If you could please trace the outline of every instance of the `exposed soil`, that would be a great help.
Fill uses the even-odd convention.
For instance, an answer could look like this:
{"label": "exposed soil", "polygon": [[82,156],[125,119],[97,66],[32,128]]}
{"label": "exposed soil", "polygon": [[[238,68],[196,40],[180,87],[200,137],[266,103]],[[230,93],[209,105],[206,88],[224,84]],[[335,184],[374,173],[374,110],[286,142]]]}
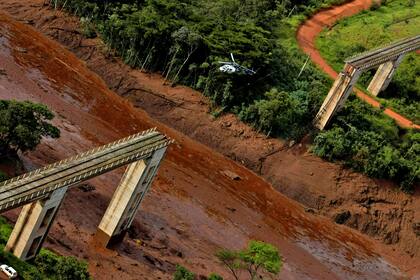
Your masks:
{"label": "exposed soil", "polygon": [[[42,1],[19,1],[5,0],[0,3],[0,8],[8,11],[16,18],[29,24],[65,45],[106,81],[106,85],[81,62],[57,44],[47,40],[32,29],[1,16],[0,62],[8,75],[0,77],[0,96],[4,98],[29,99],[48,104],[58,115],[56,123],[64,133],[58,141],[46,140],[35,153],[25,157],[28,168],[51,162],[151,126],[157,126],[177,140],[177,144],[172,147],[154,185],[137,218],[132,235],[115,252],[94,248],[91,239],[121,174],[117,171],[90,182],[96,189],[86,192],[77,188],[70,191],[51,234],[50,246],[63,253],[78,255],[89,259],[91,273],[100,279],[143,279],[170,278],[166,271],[172,271],[175,263],[181,263],[202,274],[212,271],[223,271],[213,258],[213,252],[220,247],[240,248],[251,238],[263,239],[278,246],[287,260],[281,279],[377,278],[381,279],[398,277],[379,254],[413,276],[420,268],[414,265],[418,262],[420,238],[416,233],[419,211],[419,193],[409,197],[397,191],[392,184],[366,178],[308,154],[304,144],[298,144],[291,148],[276,139],[268,139],[241,123],[231,114],[214,120],[208,113],[208,101],[197,92],[187,88],[165,86],[159,75],[151,75],[130,69],[105,51],[100,40],[84,40],[78,31],[76,19],[42,6]],[[269,180],[277,189],[307,206],[307,210],[282,196],[256,175],[185,136],[152,120],[141,110],[133,108],[132,104],[146,110],[152,117],[220,152],[240,162]],[[370,234],[383,241],[391,240],[394,245],[385,247],[345,227],[335,225],[315,213],[320,213]],[[131,101],[124,101],[108,90],[108,86]],[[239,176],[241,180],[232,180],[232,172]],[[400,249],[414,257],[399,255]],[[17,211],[8,215],[15,219]]]}
{"label": "exposed soil", "polygon": [[[333,26],[335,22],[342,18],[351,16],[369,8],[372,4],[372,0],[355,0],[346,4],[325,10],[318,13],[304,23],[298,30],[296,37],[300,47],[311,57],[312,61],[322,69],[327,74],[334,79],[337,77],[337,73],[322,57],[315,45],[315,41],[318,36],[325,28],[329,28]],[[396,121],[399,125],[403,127],[420,129],[420,126],[415,124],[410,120],[399,114],[389,108],[385,108],[384,113]],[[370,96],[355,88],[355,91],[358,97],[368,103],[377,108],[381,107],[380,103]]]}

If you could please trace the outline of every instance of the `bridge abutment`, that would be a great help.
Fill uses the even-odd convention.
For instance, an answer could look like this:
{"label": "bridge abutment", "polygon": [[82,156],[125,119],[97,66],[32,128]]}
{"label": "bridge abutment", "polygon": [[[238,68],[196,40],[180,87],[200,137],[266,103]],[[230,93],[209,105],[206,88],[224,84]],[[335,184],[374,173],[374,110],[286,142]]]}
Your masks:
{"label": "bridge abutment", "polygon": [[126,232],[130,227],[140,205],[151,185],[166,151],[165,147],[154,152],[150,158],[133,163],[128,166],[124,174],[98,227],[96,235],[96,239],[99,244],[105,247],[111,244],[122,240]]}
{"label": "bridge abutment", "polygon": [[47,235],[65,195],[67,187],[56,190],[50,194],[49,198],[41,200],[25,205],[22,209],[17,221],[6,245],[5,250],[11,252],[17,257],[23,260],[27,260],[36,256],[40,249]]}
{"label": "bridge abutment", "polygon": [[395,60],[386,62],[380,65],[376,72],[376,73],[369,85],[367,89],[372,95],[377,96],[379,93],[387,88],[394,75],[396,70],[400,64],[403,58],[403,54],[396,59]]}

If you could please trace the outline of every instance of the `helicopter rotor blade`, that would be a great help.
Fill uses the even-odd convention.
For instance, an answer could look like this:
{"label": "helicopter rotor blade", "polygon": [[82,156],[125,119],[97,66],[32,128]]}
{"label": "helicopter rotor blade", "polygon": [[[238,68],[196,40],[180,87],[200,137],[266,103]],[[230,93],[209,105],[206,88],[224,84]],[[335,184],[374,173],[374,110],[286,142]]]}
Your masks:
{"label": "helicopter rotor blade", "polygon": [[230,53],[232,61],[235,63],[236,63],[234,58],[233,53]]}

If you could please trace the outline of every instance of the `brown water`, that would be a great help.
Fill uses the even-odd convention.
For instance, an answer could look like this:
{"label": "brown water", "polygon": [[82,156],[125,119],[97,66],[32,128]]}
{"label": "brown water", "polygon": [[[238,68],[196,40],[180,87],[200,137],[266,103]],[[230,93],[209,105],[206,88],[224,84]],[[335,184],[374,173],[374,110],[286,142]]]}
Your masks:
{"label": "brown water", "polygon": [[[214,257],[214,253],[219,247],[242,248],[249,239],[260,239],[277,245],[285,258],[285,265],[280,277],[284,279],[399,279],[403,273],[392,264],[400,265],[404,260],[374,241],[367,238],[350,229],[332,224],[329,220],[304,212],[301,206],[280,194],[255,174],[183,135],[152,120],[147,115],[107,89],[103,81],[85,67],[84,63],[56,43],[49,40],[31,28],[16,22],[1,13],[0,18],[0,67],[5,70],[6,75],[0,76],[0,97],[35,101],[47,104],[57,116],[54,122],[63,132],[59,140],[46,139],[36,151],[25,156],[25,164],[30,168],[52,162],[75,154],[93,147],[154,126],[177,140],[170,149],[156,181],[136,218],[134,225],[136,232],[113,251],[95,248],[92,237],[121,175],[121,170],[99,177],[90,183],[96,187],[95,191],[85,193],[77,189],[70,190],[50,235],[49,246],[63,254],[75,255],[88,259],[91,273],[98,279],[154,279],[158,277],[172,279],[168,273],[176,263],[181,263],[197,273],[206,274],[216,271],[227,276]],[[242,180],[234,181],[222,174],[226,169],[238,174]],[[17,211],[12,211],[7,217],[16,218]],[[140,247],[134,239],[142,240]]]}

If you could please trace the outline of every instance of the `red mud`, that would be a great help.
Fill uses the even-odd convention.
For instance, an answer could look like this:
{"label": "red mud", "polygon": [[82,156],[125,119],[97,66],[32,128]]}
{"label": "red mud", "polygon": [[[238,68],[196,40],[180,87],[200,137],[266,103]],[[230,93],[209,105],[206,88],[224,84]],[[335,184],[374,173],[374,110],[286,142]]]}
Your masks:
{"label": "red mud", "polygon": [[[129,103],[110,91],[101,79],[90,71],[72,54],[27,26],[15,22],[0,13],[0,64],[6,74],[0,77],[0,97],[44,102],[58,115],[54,122],[63,131],[59,140],[45,139],[36,151],[24,156],[25,162],[29,168],[46,164],[75,154],[96,146],[153,126],[177,140],[170,149],[150,192],[136,218],[131,236],[113,250],[99,250],[93,246],[92,235],[121,176],[121,170],[101,176],[90,183],[97,189],[88,193],[76,188],[69,192],[50,234],[48,245],[61,253],[79,256],[89,261],[89,268],[95,279],[170,279],[175,264],[180,263],[200,274],[216,271],[228,277],[212,255],[219,247],[242,248],[250,238],[265,240],[279,247],[285,259],[285,265],[280,277],[284,279],[393,279],[402,277],[401,272],[388,263],[392,263],[408,271],[414,264],[404,256],[400,256],[376,242],[346,227],[336,225],[324,218],[306,213],[300,205],[286,198],[253,173],[219,154],[181,134],[153,120],[143,111],[135,108]],[[235,182],[222,173],[227,170],[236,173],[242,178]],[[17,211],[13,211],[7,215],[15,220]]]}
{"label": "red mud", "polygon": [[[148,74],[130,68],[106,51],[100,39],[84,39],[79,30],[77,18],[50,9],[42,5],[42,0],[21,1],[15,0],[2,0],[0,4],[0,8],[9,12],[18,20],[33,25],[40,31],[64,45],[84,61],[89,68],[103,78],[109,88],[130,100],[135,107],[143,109],[153,118],[173,128],[242,164],[260,175],[268,181],[278,190],[287,196],[305,205],[309,211],[321,214],[333,219],[339,214],[348,211],[351,216],[344,224],[356,229],[385,243],[392,249],[411,257],[411,263],[418,263],[420,255],[420,239],[415,230],[416,224],[420,223],[420,191],[413,195],[406,195],[397,190],[395,185],[385,181],[371,179],[343,168],[339,165],[326,162],[308,153],[304,143],[296,145],[290,148],[280,140],[269,138],[254,131],[231,114],[227,114],[215,119],[208,114],[210,102],[198,92],[182,86],[171,87],[164,85],[164,81],[158,74]],[[71,102],[70,94],[66,90],[59,94]],[[88,134],[86,138],[98,136]],[[81,130],[74,130],[75,136]],[[54,102],[50,99],[44,102]],[[80,149],[74,148],[74,153]],[[408,261],[407,268],[411,267]]]}
{"label": "red mud", "polygon": [[[350,16],[367,9],[371,6],[372,0],[353,0],[351,2],[322,11],[318,13],[305,22],[298,30],[297,35],[297,40],[301,49],[311,57],[312,61],[316,64],[326,73],[332,78],[335,79],[338,74],[322,57],[315,45],[315,41],[319,34],[324,28],[332,26],[337,21],[342,18]],[[395,112],[391,109],[387,108],[383,112],[396,121],[400,126],[408,128],[415,128],[420,129],[420,126],[415,124],[408,119]],[[355,89],[357,96],[366,102],[377,108],[380,108],[380,103],[370,96],[359,90]]]}

